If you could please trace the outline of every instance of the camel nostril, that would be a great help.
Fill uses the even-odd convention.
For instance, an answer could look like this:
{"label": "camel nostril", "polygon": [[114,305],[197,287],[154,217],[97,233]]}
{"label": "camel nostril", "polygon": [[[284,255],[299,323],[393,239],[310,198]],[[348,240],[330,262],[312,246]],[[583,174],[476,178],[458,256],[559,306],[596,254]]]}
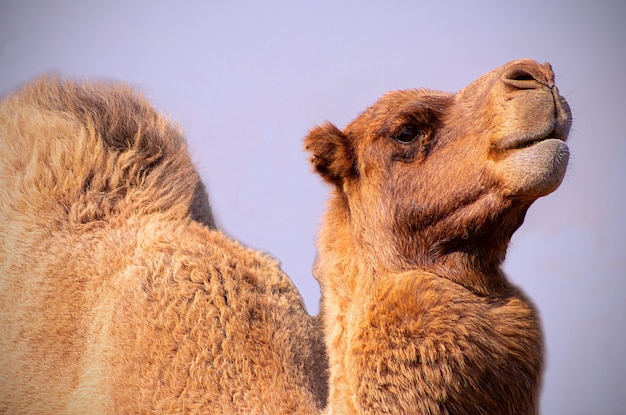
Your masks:
{"label": "camel nostril", "polygon": [[511,73],[507,75],[507,78],[511,80],[518,81],[531,81],[535,80],[535,79],[532,74],[531,74],[527,71],[523,69],[514,69]]}
{"label": "camel nostril", "polygon": [[529,65],[521,65],[519,66],[515,66],[505,73],[502,78],[503,83],[512,88],[520,90],[533,89],[541,88],[547,84],[545,77],[538,66],[538,65],[533,66]]}

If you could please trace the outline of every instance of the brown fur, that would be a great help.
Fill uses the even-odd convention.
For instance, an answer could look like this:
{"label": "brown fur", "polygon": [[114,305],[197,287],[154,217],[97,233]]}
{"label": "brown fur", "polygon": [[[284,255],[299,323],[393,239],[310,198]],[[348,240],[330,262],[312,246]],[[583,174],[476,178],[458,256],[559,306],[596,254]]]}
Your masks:
{"label": "brown fur", "polygon": [[0,334],[0,413],[223,413],[270,414],[318,413],[326,398],[324,349],[316,322],[306,314],[301,297],[275,260],[239,245],[216,230],[204,189],[191,163],[182,134],[128,88],[117,85],[68,82],[48,77],[34,83],[0,103]]}
{"label": "brown fur", "polygon": [[543,347],[539,318],[531,302],[507,280],[500,267],[513,232],[520,226],[532,201],[555,190],[563,178],[569,154],[565,142],[570,124],[570,113],[565,100],[558,95],[550,66],[523,59],[493,70],[456,94],[425,90],[394,91],[384,96],[342,131],[328,123],[312,130],[305,142],[315,169],[333,188],[319,239],[319,255],[314,272],[322,287],[322,309],[330,370],[328,414],[382,413],[405,414],[536,414],[541,383]]}

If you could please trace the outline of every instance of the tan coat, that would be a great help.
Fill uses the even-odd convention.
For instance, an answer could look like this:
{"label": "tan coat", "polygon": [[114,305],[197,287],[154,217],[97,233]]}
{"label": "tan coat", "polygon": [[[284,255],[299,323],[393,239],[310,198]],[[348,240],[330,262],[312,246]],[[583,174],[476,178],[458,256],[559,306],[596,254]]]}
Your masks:
{"label": "tan coat", "polygon": [[0,405],[0,413],[82,414],[181,413],[303,414],[318,413],[326,398],[324,349],[316,322],[306,314],[300,294],[272,257],[243,247],[216,230],[204,190],[189,159],[182,134],[128,88],[114,85],[65,82],[55,78],[42,78],[0,103]]}

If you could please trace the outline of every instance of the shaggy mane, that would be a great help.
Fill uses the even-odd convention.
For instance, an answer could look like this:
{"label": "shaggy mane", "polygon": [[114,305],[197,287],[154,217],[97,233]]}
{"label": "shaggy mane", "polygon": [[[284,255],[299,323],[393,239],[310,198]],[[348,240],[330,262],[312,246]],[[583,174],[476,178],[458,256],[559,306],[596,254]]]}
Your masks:
{"label": "shaggy mane", "polygon": [[2,160],[10,168],[5,174],[15,174],[27,166],[21,188],[23,199],[38,200],[45,205],[50,199],[61,201],[61,211],[65,211],[74,225],[104,220],[114,216],[126,217],[132,214],[146,214],[162,212],[188,216],[213,228],[214,223],[204,188],[187,153],[186,142],[181,132],[154,110],[148,101],[128,86],[104,82],[86,83],[48,75],[26,86],[19,94],[2,102],[10,109],[1,111],[3,118],[12,113],[12,119],[0,119],[4,128],[18,129],[26,122],[38,124],[38,129],[32,128],[21,134],[22,142],[1,143],[5,153]]}

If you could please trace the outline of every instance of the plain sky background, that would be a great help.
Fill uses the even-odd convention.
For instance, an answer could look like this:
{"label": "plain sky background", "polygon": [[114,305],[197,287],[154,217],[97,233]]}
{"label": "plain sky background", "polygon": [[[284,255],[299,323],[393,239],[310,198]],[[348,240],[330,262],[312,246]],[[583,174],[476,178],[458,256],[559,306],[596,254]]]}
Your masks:
{"label": "plain sky background", "polygon": [[547,344],[547,364],[541,408],[544,415],[626,414],[626,227],[625,214],[626,138],[623,129],[626,118],[626,3],[619,1],[344,1],[338,0],[302,1],[52,1],[0,0],[0,95],[49,70],[63,75],[124,81],[135,86],[185,130],[194,160],[206,183],[219,226],[242,243],[268,252],[278,258],[300,289],[312,314],[318,311],[319,289],[311,274],[316,237],[328,190],[310,170],[301,142],[310,128],[326,119],[342,127],[387,90],[420,87],[456,91],[480,75],[511,60],[526,57],[552,62],[560,91],[569,100],[575,119],[569,142],[572,154],[568,175],[559,190],[533,205],[522,228],[515,234],[505,265],[508,275],[532,297],[541,311]]}

